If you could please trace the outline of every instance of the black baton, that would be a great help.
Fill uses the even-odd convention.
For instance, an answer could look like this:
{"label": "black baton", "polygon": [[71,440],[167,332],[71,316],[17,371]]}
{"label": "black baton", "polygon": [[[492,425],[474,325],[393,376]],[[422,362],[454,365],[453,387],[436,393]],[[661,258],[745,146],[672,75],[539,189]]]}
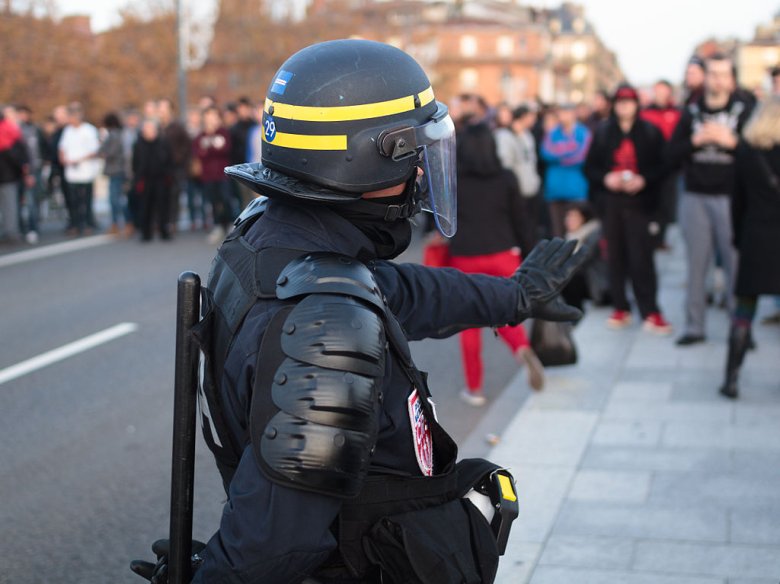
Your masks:
{"label": "black baton", "polygon": [[199,360],[197,347],[192,336],[191,329],[198,322],[200,303],[200,278],[195,272],[184,272],[178,277],[174,401],[170,520],[169,580],[169,584],[183,584],[191,582],[192,529],[193,515],[194,462],[196,429],[196,410]]}

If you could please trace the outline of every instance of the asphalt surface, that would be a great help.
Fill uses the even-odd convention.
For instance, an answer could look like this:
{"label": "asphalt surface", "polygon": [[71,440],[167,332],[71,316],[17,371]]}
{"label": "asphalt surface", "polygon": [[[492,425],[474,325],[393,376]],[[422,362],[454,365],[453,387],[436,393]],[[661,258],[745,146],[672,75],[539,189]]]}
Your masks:
{"label": "asphalt surface", "polygon": [[[23,260],[13,254],[60,243],[59,231],[43,234],[40,246],[0,247],[0,490],[0,584],[48,583],[53,582],[96,583],[142,582],[127,569],[131,558],[151,559],[150,542],[166,535],[168,527],[176,284],[178,273],[191,269],[205,276],[215,250],[201,233],[182,233],[172,242],[142,244],[135,240],[92,240],[96,245],[50,257]],[[413,343],[413,352],[420,368],[428,370],[440,417],[457,441],[470,444],[469,454],[487,453],[489,446],[483,438],[487,431],[499,432],[515,411],[515,399],[499,408],[473,409],[461,403],[457,396],[463,383],[457,339]],[[213,460],[199,437],[196,465],[194,537],[206,541],[217,528],[225,498]],[[487,330],[484,335],[487,396],[496,401],[518,370],[505,347]],[[134,323],[127,333],[52,363],[3,381],[12,367],[123,323]],[[418,260],[420,247],[418,239],[404,259]],[[8,265],[9,258],[21,260]]]}

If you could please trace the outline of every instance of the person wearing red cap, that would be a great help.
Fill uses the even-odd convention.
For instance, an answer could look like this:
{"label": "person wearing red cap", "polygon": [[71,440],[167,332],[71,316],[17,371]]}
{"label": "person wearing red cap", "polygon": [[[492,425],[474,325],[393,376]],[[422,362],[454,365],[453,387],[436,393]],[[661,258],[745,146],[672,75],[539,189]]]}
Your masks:
{"label": "person wearing red cap", "polygon": [[645,329],[658,334],[671,334],[671,327],[662,316],[657,303],[657,279],[653,255],[654,247],[650,226],[658,205],[658,187],[663,175],[663,136],[656,126],[638,117],[639,97],[636,89],[623,83],[614,94],[612,115],[598,127],[585,164],[585,171],[597,199],[603,211],[609,270],[610,288],[615,310],[606,323],[611,328],[623,328],[631,323],[631,310],[626,293],[626,282],[630,279]]}

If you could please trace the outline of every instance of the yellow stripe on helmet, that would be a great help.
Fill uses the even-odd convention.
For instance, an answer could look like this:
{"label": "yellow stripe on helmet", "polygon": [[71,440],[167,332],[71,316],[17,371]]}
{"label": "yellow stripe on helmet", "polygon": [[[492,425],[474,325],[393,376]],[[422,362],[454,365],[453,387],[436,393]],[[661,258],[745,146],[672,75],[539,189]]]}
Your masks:
{"label": "yellow stripe on helmet", "polygon": [[306,150],[325,150],[342,151],[347,150],[347,135],[307,135],[276,132],[273,141],[269,142],[264,132],[262,136],[263,141],[273,145],[288,148]]}
{"label": "yellow stripe on helmet", "polygon": [[[389,116],[414,110],[418,107],[422,107],[434,100],[434,93],[431,86],[418,94],[381,102],[348,106],[331,106],[327,107],[305,106],[300,106],[275,102],[266,98],[264,110],[267,114],[272,106],[273,108],[272,116],[285,119],[312,122],[336,122],[360,120]],[[415,106],[415,97],[419,98],[419,106]]]}

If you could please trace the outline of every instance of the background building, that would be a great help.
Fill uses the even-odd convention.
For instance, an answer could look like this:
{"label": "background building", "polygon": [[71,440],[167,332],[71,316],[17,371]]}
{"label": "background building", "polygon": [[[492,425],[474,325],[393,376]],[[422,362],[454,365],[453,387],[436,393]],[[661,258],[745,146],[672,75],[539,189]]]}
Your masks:
{"label": "background building", "polygon": [[695,52],[701,56],[705,56],[714,52],[723,52],[732,57],[737,68],[738,83],[749,90],[761,93],[768,89],[769,81],[769,69],[780,64],[780,11],[778,11],[770,22],[757,26],[753,39],[746,41],[735,39],[709,39],[697,45]]}
{"label": "background building", "polygon": [[437,89],[437,96],[442,100],[464,92],[480,93],[491,103],[505,101],[514,104],[534,99],[550,102],[577,102],[588,99],[599,89],[610,90],[624,78],[615,54],[604,45],[579,4],[565,3],[554,9],[540,9],[512,0],[303,0],[284,4],[284,10],[262,0],[221,0],[208,59],[202,68],[192,75],[197,92],[213,94],[224,99],[244,93],[258,99],[264,95],[270,77],[287,56],[299,48],[320,40],[357,36],[390,43],[409,52],[423,65]]}

